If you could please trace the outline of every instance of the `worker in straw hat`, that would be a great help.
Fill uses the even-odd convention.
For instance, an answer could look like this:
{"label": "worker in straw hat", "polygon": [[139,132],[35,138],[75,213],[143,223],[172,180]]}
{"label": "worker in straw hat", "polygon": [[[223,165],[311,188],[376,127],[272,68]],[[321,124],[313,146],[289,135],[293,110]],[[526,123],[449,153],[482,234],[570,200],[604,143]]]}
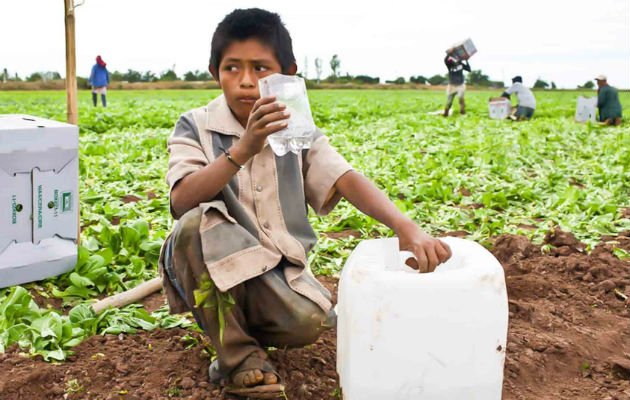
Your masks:
{"label": "worker in straw hat", "polygon": [[607,77],[601,73],[595,78],[598,88],[598,97],[597,106],[599,110],[599,121],[607,125],[614,125],[616,126],[621,124],[622,110],[617,89],[611,86],[607,82]]}

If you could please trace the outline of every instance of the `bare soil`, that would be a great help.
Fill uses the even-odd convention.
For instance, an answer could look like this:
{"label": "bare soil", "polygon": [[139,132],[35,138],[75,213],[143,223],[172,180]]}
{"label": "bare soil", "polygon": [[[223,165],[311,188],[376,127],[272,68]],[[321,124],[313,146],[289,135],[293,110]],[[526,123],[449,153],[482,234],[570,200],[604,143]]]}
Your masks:
{"label": "bare soil", "polygon": [[[572,234],[556,231],[546,237],[551,250],[545,253],[525,237],[508,235],[496,238],[492,251],[504,266],[509,298],[510,319],[503,395],[503,399],[630,399],[630,317],[628,313],[630,290],[630,260],[620,260],[612,253],[615,247],[630,251],[630,232],[606,239],[588,255]],[[15,347],[0,355],[0,398],[5,399],[218,399],[223,398],[220,389],[207,383],[209,359],[203,335],[180,329],[172,329],[129,335],[92,337],[76,347],[76,354],[66,362],[57,365],[22,356]],[[339,398],[338,381],[335,369],[335,333],[327,331],[315,344],[301,349],[273,350],[269,354],[287,384],[287,398],[317,400]],[[153,309],[163,303],[163,297],[155,295],[146,300],[146,308]],[[323,283],[335,294],[337,282],[334,278],[320,277]]]}

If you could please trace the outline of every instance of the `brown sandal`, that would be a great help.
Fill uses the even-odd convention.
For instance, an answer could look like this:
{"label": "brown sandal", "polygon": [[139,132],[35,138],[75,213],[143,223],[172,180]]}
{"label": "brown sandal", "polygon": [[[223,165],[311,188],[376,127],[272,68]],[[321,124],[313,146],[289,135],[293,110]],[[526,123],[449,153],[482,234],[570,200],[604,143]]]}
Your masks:
{"label": "brown sandal", "polygon": [[225,392],[234,395],[255,399],[271,399],[286,398],[285,391],[285,387],[283,383],[267,384],[262,383],[254,386],[245,386],[244,382],[244,373],[258,369],[264,373],[273,373],[280,383],[280,377],[271,364],[266,360],[261,358],[257,353],[253,353],[240,364],[230,375],[231,384],[225,387]]}

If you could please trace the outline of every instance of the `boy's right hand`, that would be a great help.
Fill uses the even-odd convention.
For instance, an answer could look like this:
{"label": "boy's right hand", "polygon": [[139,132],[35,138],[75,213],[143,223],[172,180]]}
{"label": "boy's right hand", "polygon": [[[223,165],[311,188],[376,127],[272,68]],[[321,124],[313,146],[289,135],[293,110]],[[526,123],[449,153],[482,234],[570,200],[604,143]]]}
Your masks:
{"label": "boy's right hand", "polygon": [[[275,101],[276,97],[262,97],[255,102],[249,116],[245,132],[237,144],[239,150],[248,159],[261,152],[264,146],[265,139],[270,135],[284,129],[288,126],[288,121],[290,114],[286,111],[286,105]],[[283,121],[279,123],[273,123],[278,121]]]}

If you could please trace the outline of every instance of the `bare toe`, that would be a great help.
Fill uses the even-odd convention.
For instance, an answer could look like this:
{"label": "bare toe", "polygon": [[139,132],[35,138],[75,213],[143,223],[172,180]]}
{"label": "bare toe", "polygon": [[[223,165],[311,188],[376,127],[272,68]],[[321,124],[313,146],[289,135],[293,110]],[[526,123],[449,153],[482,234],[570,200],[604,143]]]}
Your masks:
{"label": "bare toe", "polygon": [[264,374],[264,384],[268,385],[270,384],[274,384],[278,383],[278,378],[276,374],[274,373],[269,372]]}
{"label": "bare toe", "polygon": [[[249,387],[254,386],[262,382],[264,378],[262,371],[257,369],[250,371],[242,372],[241,374],[237,374],[234,380],[242,386]],[[238,375],[241,375],[240,378]]]}

